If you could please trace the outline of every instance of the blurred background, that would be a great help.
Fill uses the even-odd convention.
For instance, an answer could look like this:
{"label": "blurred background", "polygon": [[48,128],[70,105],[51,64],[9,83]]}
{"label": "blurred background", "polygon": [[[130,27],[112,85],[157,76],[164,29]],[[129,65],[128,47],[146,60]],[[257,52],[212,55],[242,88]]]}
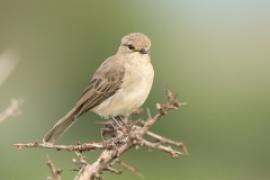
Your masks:
{"label": "blurred background", "polygon": [[[0,179],[14,180],[21,179],[33,180],[44,179],[50,174],[46,164],[46,155],[50,156],[57,166],[63,169],[63,179],[72,179],[76,173],[71,170],[75,167],[71,161],[73,153],[52,151],[40,149],[17,150],[12,144],[22,142],[40,141],[47,130],[74,105],[95,70],[105,58],[115,53],[120,42],[120,38],[128,33],[136,31],[146,33],[151,39],[153,44],[151,54],[152,60],[156,73],[154,84],[151,94],[144,106],[155,112],[155,103],[164,101],[164,89],[169,88],[178,94],[179,99],[188,103],[185,107],[171,113],[154,127],[153,131],[176,140],[183,141],[190,151],[190,156],[174,160],[167,155],[156,151],[150,153],[143,149],[128,152],[123,158],[142,172],[147,180],[167,179],[172,180],[266,180],[270,179],[270,146],[269,142],[270,130],[270,14],[270,1],[258,0],[188,0],[178,1],[174,0],[160,1],[155,0],[139,1],[89,1],[84,0],[70,1],[58,0],[60,1],[0,0],[0,55],[10,49],[16,56],[16,66],[12,73],[0,87],[0,112],[3,111],[12,97],[21,97],[25,100],[22,108],[23,114],[17,118],[11,118],[0,124]],[[69,144],[100,139],[99,126],[95,123],[101,119],[93,113],[87,113],[58,142]],[[106,174],[105,179],[127,179],[134,180],[139,178],[125,170],[122,176]],[[85,153],[89,162],[93,162],[99,153]]]}

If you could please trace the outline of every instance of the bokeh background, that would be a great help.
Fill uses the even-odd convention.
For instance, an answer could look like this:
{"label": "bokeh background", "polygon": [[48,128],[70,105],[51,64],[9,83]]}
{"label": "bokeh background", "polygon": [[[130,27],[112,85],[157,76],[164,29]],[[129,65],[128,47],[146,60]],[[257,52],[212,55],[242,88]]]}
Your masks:
{"label": "bokeh background", "polygon": [[[20,117],[10,119],[0,124],[0,179],[12,180],[23,179],[29,180],[44,179],[50,174],[46,164],[46,155],[50,156],[58,167],[63,169],[63,179],[72,179],[75,174],[72,170],[74,166],[71,161],[73,153],[33,149],[18,150],[11,145],[19,142],[40,141],[45,132],[63,115],[72,107],[87,84],[92,74],[102,61],[116,51],[122,36],[135,31],[146,33],[152,40],[152,48],[151,55],[156,74],[154,85],[150,96],[144,106],[155,111],[155,103],[164,100],[164,88],[169,88],[178,94],[179,98],[189,104],[178,111],[174,111],[156,125],[153,130],[168,137],[185,142],[191,155],[177,160],[172,159],[166,154],[154,151],[150,153],[143,149],[129,152],[122,158],[137,167],[144,175],[147,180],[167,179],[172,180],[266,180],[270,179],[270,145],[269,141],[270,131],[270,2],[265,0],[187,0],[179,1],[169,0],[165,1],[149,0],[127,1],[123,0],[111,1],[93,1],[87,0],[63,1],[0,0],[0,54],[8,49],[16,53],[17,61],[16,69],[0,88],[0,111],[4,110],[12,97],[21,97],[25,100],[22,109],[23,113]],[[100,139],[99,127],[95,122],[101,118],[92,113],[88,113],[62,137],[59,143],[73,143]],[[141,179],[126,171],[120,176],[107,174],[105,179]],[[86,153],[90,163],[95,159],[99,153]]]}

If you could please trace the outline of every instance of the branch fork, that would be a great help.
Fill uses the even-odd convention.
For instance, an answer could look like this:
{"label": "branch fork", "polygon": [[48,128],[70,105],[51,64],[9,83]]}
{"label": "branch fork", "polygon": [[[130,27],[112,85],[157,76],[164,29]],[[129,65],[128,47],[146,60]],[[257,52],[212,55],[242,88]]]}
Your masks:
{"label": "branch fork", "polygon": [[[150,131],[150,128],[155,124],[171,110],[177,109],[185,104],[178,101],[176,97],[171,91],[167,90],[166,92],[167,102],[163,104],[157,104],[157,108],[158,112],[153,116],[149,115],[146,121],[127,121],[126,125],[119,128],[116,128],[110,123],[105,124],[105,131],[101,134],[109,136],[109,139],[105,139],[100,142],[93,142],[74,145],[57,145],[37,143],[15,144],[16,147],[20,149],[25,148],[40,148],[61,150],[75,152],[79,159],[72,161],[79,165],[79,169],[74,179],[77,180],[88,180],[103,179],[102,174],[106,171],[110,172],[114,174],[120,175],[122,172],[114,168],[114,164],[118,164],[125,169],[130,171],[136,175],[141,176],[143,175],[134,167],[120,160],[120,158],[124,153],[133,148],[142,147],[149,149],[154,149],[169,154],[173,158],[177,158],[181,156],[189,154],[186,147],[183,143],[172,140]],[[83,151],[93,151],[96,150],[102,151],[97,160],[90,164],[85,159],[81,154]],[[151,142],[145,138],[150,137],[156,142]],[[139,114],[142,110],[137,110],[134,114]]]}

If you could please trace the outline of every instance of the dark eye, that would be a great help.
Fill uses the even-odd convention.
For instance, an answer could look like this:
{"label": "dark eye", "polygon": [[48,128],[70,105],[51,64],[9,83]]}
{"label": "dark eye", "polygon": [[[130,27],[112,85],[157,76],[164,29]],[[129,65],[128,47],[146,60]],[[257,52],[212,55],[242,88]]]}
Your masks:
{"label": "dark eye", "polygon": [[136,48],[132,45],[130,44],[126,46],[131,50],[134,50]]}

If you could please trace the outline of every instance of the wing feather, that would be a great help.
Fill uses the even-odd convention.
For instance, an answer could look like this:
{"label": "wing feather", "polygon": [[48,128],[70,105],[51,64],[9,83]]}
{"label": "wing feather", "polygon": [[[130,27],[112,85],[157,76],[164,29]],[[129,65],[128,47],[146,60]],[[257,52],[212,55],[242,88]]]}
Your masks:
{"label": "wing feather", "polygon": [[115,94],[119,88],[120,88],[123,81],[125,70],[124,65],[112,59],[117,57],[112,57],[112,58],[105,61],[96,72],[93,77],[89,84],[89,85],[83,92],[77,104],[79,111],[77,115],[78,116],[91,109],[98,105],[108,98]]}

